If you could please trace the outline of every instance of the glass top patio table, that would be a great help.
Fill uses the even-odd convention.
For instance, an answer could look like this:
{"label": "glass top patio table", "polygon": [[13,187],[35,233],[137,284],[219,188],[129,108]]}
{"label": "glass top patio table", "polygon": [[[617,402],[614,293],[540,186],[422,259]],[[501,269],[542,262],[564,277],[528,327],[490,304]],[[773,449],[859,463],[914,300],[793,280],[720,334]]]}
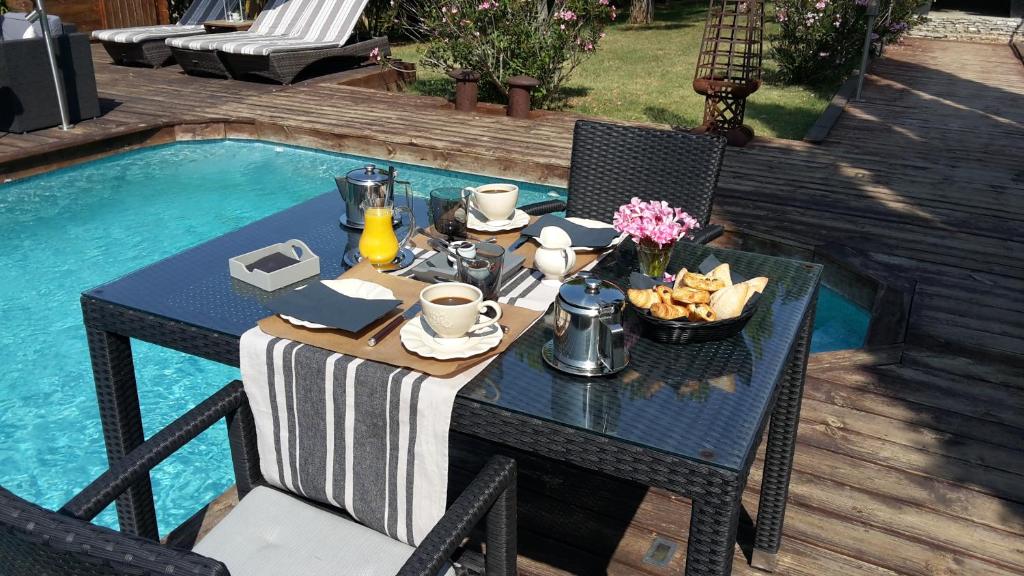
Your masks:
{"label": "glass top patio table", "polygon": [[[686,266],[692,269],[710,253],[745,277],[766,276],[771,278],[754,317],[739,335],[719,342],[681,345],[663,344],[639,337],[639,325],[627,314],[627,341],[632,360],[626,370],[612,376],[587,379],[557,372],[541,359],[541,346],[551,336],[543,320],[534,326],[459,393],[461,398],[532,418],[735,472],[748,469],[796,339],[815,300],[820,273],[818,265],[771,257],[682,243],[674,250],[670,271]],[[322,278],[335,278],[344,271],[343,253],[358,242],[358,232],[341,229],[337,217],[344,208],[336,193],[327,193],[88,291],[83,297],[179,322],[204,333],[216,333],[235,339],[271,312],[263,304],[273,296],[229,277],[227,259],[289,238],[303,239],[320,258]],[[625,287],[635,259],[630,240],[595,266],[594,274]],[[426,222],[425,203],[416,201],[417,222]]]}

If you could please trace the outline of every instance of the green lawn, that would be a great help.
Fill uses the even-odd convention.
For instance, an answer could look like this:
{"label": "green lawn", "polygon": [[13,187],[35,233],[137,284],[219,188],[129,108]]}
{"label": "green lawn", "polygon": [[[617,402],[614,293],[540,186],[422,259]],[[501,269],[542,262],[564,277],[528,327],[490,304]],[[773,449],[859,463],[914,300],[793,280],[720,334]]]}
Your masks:
{"label": "green lawn", "polygon": [[[702,121],[704,99],[694,92],[691,85],[707,6],[706,2],[682,3],[677,0],[672,6],[655,8],[655,23],[648,26],[617,24],[610,27],[596,54],[583,64],[569,83],[570,94],[569,109],[580,114],[626,120],[648,121],[693,127]],[[825,107],[838,85],[811,87],[766,85],[748,99],[746,121],[758,135],[800,139]],[[413,90],[422,94],[447,95],[454,91],[451,81],[440,72],[422,69],[418,70],[419,81]],[[418,45],[405,45],[394,48],[395,57],[417,62],[423,48]],[[771,72],[772,62],[765,62],[766,71]]]}

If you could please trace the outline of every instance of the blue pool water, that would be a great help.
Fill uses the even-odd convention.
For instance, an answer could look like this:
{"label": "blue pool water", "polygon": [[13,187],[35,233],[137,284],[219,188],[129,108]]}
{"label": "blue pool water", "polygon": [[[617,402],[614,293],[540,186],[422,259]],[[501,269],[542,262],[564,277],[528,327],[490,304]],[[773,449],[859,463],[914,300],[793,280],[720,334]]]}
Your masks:
{"label": "blue pool water", "polygon": [[[45,506],[57,508],[105,468],[106,463],[78,297],[82,291],[334,188],[333,177],[374,159],[257,142],[217,141],[173,144],[122,154],[0,186],[0,319],[0,356],[5,362],[0,374],[0,485]],[[138,385],[147,437],[237,375],[235,369],[134,341]],[[161,533],[165,533],[230,485],[231,474],[224,427],[217,426],[156,469],[153,478]],[[813,342],[816,351],[862,346],[868,314],[830,290],[822,290]],[[410,165],[395,164],[419,194],[441,186],[475,185],[495,179]],[[525,204],[553,195],[564,195],[564,190],[520,183]],[[112,527],[117,522],[109,509],[97,521]]]}

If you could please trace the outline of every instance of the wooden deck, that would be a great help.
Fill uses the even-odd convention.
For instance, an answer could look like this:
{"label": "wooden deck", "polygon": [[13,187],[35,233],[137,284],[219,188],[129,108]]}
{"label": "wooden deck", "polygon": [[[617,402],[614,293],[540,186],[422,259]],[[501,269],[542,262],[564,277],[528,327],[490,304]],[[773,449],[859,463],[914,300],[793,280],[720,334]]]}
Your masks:
{"label": "wooden deck", "polygon": [[[762,139],[745,149],[728,151],[714,218],[728,226],[814,245],[834,244],[859,250],[866,263],[913,289],[913,304],[901,361],[893,363],[892,352],[814,359],[809,373],[779,575],[1013,575],[1024,571],[1024,252],[1024,69],[1008,47],[915,40],[892,48],[872,67],[863,102],[851,104],[824,144]],[[118,145],[178,137],[235,135],[293,142],[552,183],[564,182],[571,141],[572,117],[554,114],[539,121],[518,121],[496,116],[455,114],[438,100],[336,85],[336,77],[288,87],[188,78],[177,71],[115,68],[97,51],[97,76],[107,114],[66,133],[55,130],[0,138],[0,175],[31,171],[41,151],[48,162],[71,157],[67,148],[126,133]],[[524,574],[678,574],[684,559],[678,551],[667,568],[655,568],[641,561],[655,535],[685,544],[689,507],[685,500],[600,478],[570,484],[539,462],[526,465],[522,480],[522,565]],[[754,513],[760,470],[755,465],[746,502]],[[755,574],[738,548],[735,574]],[[164,130],[167,125],[213,120],[215,124]]]}

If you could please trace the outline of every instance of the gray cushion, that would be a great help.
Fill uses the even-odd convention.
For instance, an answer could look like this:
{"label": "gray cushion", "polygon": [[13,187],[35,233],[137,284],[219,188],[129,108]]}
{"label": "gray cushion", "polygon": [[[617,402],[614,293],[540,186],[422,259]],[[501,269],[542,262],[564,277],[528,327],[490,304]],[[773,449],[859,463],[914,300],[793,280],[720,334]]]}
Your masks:
{"label": "gray cushion", "polygon": [[[32,34],[28,37],[42,37],[42,30],[39,22],[31,23],[28,19],[28,14],[24,13],[6,13],[0,17],[0,28],[3,40],[15,40],[25,38],[27,34]],[[52,34],[57,35],[61,34],[63,30],[62,24],[59,16],[49,15],[48,20]],[[32,32],[28,33],[31,28]]]}
{"label": "gray cushion", "polygon": [[338,576],[395,576],[415,549],[343,517],[313,506],[297,498],[267,487],[256,487],[194,547],[194,552],[219,560],[225,564],[233,576]]}

